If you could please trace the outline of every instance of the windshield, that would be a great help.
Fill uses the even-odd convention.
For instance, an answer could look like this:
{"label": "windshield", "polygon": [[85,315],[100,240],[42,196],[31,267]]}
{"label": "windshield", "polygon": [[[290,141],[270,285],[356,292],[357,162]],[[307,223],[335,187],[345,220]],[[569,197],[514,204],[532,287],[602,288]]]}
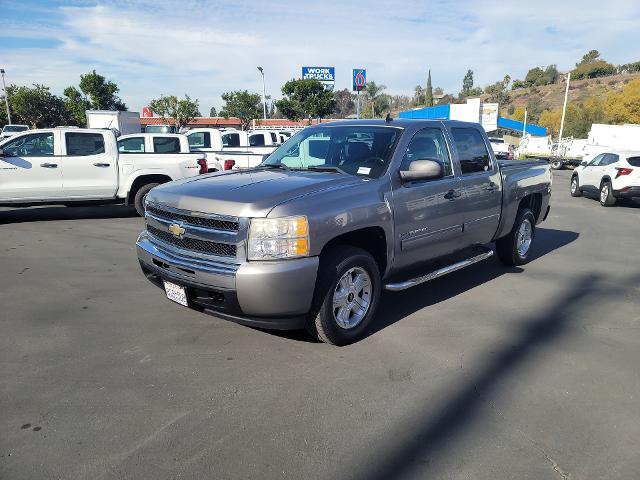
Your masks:
{"label": "windshield", "polygon": [[7,125],[3,128],[3,132],[19,132],[28,130],[28,126],[11,125]]}
{"label": "windshield", "polygon": [[263,166],[282,164],[292,169],[336,168],[348,174],[377,178],[384,172],[393,152],[396,143],[401,134],[402,130],[396,127],[360,126],[334,126],[326,127],[307,128],[294,135],[275,151],[263,162]]}

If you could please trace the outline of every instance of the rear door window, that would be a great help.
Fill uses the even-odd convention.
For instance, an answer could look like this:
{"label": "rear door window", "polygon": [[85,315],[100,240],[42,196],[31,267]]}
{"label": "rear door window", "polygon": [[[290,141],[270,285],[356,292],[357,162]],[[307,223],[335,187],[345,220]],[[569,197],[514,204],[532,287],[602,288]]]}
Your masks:
{"label": "rear door window", "polygon": [[222,135],[222,143],[224,147],[240,147],[240,135],[237,133],[230,133]]}
{"label": "rear door window", "polygon": [[457,150],[462,173],[464,175],[490,171],[491,169],[490,157],[482,135],[476,128],[451,128],[452,134]]}
{"label": "rear door window", "polygon": [[265,144],[265,139],[263,134],[254,134],[256,135],[251,135],[249,138],[249,145],[252,146],[264,146]]}
{"label": "rear door window", "polygon": [[180,153],[180,145],[179,138],[171,137],[154,137],[153,140],[154,153]]}
{"label": "rear door window", "polygon": [[210,148],[211,144],[210,139],[210,132],[195,132],[188,135],[188,142],[190,147],[195,148]]}
{"label": "rear door window", "polygon": [[103,135],[99,133],[71,132],[65,133],[66,152],[68,156],[90,156],[105,153],[105,144]]}
{"label": "rear door window", "polygon": [[133,137],[131,138],[123,139],[118,141],[118,151],[122,153],[145,153],[145,146],[144,137]]}

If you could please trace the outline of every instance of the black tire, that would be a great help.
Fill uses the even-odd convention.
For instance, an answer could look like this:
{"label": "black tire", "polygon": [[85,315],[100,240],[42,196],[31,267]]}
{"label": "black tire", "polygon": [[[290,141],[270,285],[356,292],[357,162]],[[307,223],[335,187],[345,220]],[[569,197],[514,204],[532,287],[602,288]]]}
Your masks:
{"label": "black tire", "polygon": [[563,168],[563,164],[562,160],[551,160],[550,165],[552,170],[562,170]]}
{"label": "black tire", "polygon": [[[580,188],[578,175],[574,175],[571,180],[570,187],[570,193],[572,197],[580,197],[582,196],[582,192]],[[575,187],[574,185],[575,182]]]}
{"label": "black tire", "polygon": [[613,195],[613,191],[611,183],[608,181],[603,181],[600,187],[600,192],[599,199],[601,205],[607,207],[611,207],[615,205],[617,200]]}
{"label": "black tire", "polygon": [[[350,246],[338,246],[325,253],[321,259],[312,314],[308,321],[307,330],[322,342],[340,346],[350,344],[361,339],[369,328],[378,307],[382,289],[379,268],[373,257],[363,249]],[[345,328],[338,323],[335,312],[340,308],[334,309],[334,296],[340,286],[340,280],[350,272],[358,273],[359,269],[366,272],[370,280],[368,311],[366,310],[362,319],[349,328]],[[351,301],[356,309],[357,298],[368,298],[364,294],[351,292],[345,298]],[[354,323],[357,317],[354,313]]]}
{"label": "black tire", "polygon": [[160,183],[149,183],[151,184],[146,184],[140,187],[137,191],[134,197],[134,205],[137,212],[143,218],[145,214],[144,203],[145,199],[149,191]]}
{"label": "black tire", "polygon": [[[511,232],[506,236],[496,241],[496,251],[499,258],[503,264],[510,266],[524,265],[528,262],[531,250],[531,246],[535,238],[535,217],[530,209],[526,208],[521,208],[518,212]],[[531,229],[530,240],[529,244],[525,251],[519,250],[519,234],[522,224],[528,221]]]}

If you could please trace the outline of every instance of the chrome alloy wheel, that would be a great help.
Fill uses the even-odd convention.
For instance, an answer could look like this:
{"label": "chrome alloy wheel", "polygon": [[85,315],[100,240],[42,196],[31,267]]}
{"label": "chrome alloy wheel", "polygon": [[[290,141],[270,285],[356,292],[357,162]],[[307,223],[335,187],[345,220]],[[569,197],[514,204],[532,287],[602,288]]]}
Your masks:
{"label": "chrome alloy wheel", "polygon": [[520,257],[524,258],[528,251],[532,242],[532,233],[533,231],[531,221],[525,218],[518,229],[517,238],[517,250]]}
{"label": "chrome alloy wheel", "polygon": [[370,307],[372,299],[372,284],[370,276],[363,268],[357,267],[351,268],[341,277],[336,286],[333,295],[333,312],[336,323],[341,327],[345,329],[350,329],[356,327],[365,317]]}
{"label": "chrome alloy wheel", "polygon": [[571,182],[571,193],[574,194],[575,194],[578,188],[578,183],[577,178],[574,177]]}
{"label": "chrome alloy wheel", "polygon": [[603,204],[606,202],[609,195],[609,185],[608,183],[604,183],[601,188],[600,195],[600,200]]}

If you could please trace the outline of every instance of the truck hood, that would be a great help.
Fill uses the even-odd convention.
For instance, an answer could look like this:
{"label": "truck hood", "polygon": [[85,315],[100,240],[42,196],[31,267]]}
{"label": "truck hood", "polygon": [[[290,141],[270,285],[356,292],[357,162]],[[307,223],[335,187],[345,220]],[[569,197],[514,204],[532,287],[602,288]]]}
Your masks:
{"label": "truck hood", "polygon": [[228,172],[220,172],[183,179],[163,184],[151,190],[148,195],[148,201],[183,210],[241,217],[264,217],[276,206],[295,198],[322,191],[352,186],[367,180],[361,177],[329,172],[295,171],[257,169]]}

